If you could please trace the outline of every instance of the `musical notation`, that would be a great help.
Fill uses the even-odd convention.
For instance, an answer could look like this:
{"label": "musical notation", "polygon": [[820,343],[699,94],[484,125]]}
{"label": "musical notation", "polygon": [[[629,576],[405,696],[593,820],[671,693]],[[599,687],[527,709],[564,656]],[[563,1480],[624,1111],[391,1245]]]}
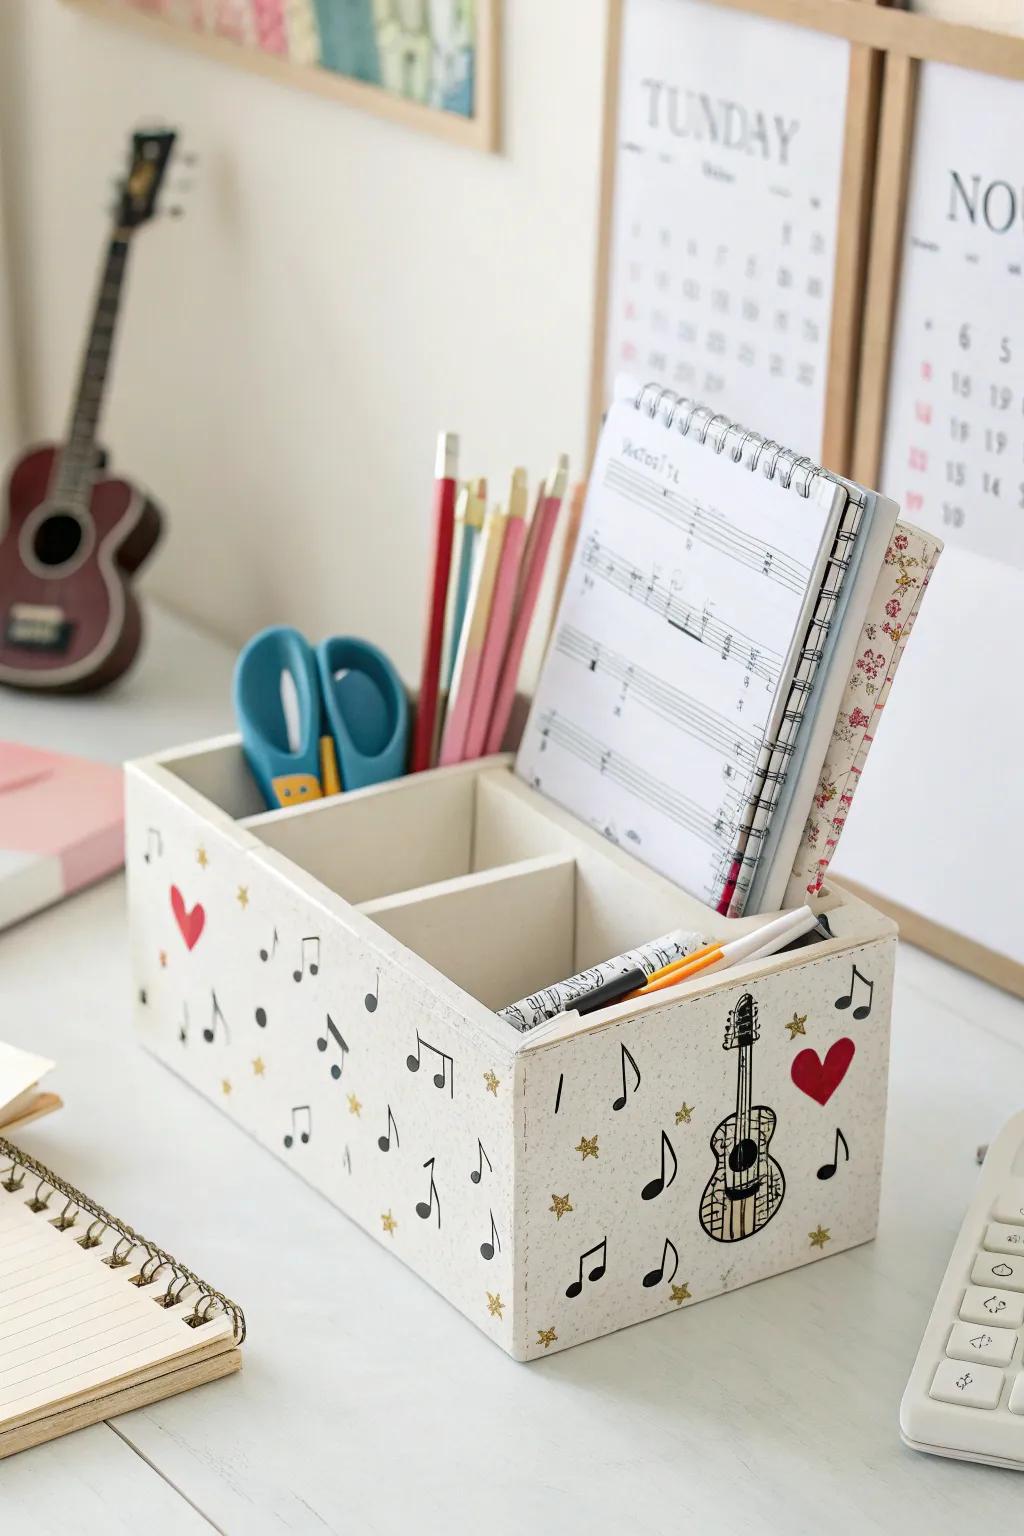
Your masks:
{"label": "musical notation", "polygon": [[594,1284],[605,1276],[607,1265],[607,1236],[579,1256],[577,1278],[568,1285],[565,1292],[566,1298],[575,1299],[582,1293],[584,1282],[583,1273],[585,1261],[596,1255],[600,1256],[599,1262],[593,1266],[587,1276],[587,1281]]}
{"label": "musical notation", "polygon": [[258,1027],[262,1028],[266,1028],[268,1020],[265,1008],[261,1006],[257,1006],[254,1011],[254,1018]]}
{"label": "musical notation", "polygon": [[[642,1283],[645,1288],[652,1288],[664,1282],[669,1283],[673,1280],[678,1269],[679,1257],[678,1251],[670,1239],[666,1238],[663,1247],[663,1251],[660,1265],[644,1274]],[[665,1273],[668,1256],[671,1251],[672,1258],[672,1269],[670,1275]]]}
{"label": "musical notation", "polygon": [[[646,1183],[641,1192],[641,1198],[646,1201],[654,1199],[661,1195],[674,1181],[678,1170],[677,1158],[670,1140],[666,1132],[662,1130],[660,1147],[661,1157],[660,1175]],[[672,1168],[671,1174],[666,1182],[666,1152],[671,1160]]]}
{"label": "musical notation", "polygon": [[430,1170],[429,1196],[427,1201],[418,1201],[415,1208],[417,1215],[424,1219],[428,1219],[436,1207],[438,1229],[441,1225],[441,1216],[440,1203],[433,1172],[435,1158],[431,1157],[423,1164],[424,1168]]}
{"label": "musical notation", "polygon": [[501,1246],[493,1215],[493,1211],[489,1211],[490,1221],[490,1238],[480,1245],[481,1256],[488,1261],[493,1259],[496,1249],[500,1252]]}
{"label": "musical notation", "polygon": [[620,1044],[622,1085],[622,1094],[613,1101],[612,1106],[613,1111],[621,1111],[625,1106],[627,1101],[626,1068],[627,1060],[635,1077],[632,1092],[636,1092],[641,1082],[641,1075],[640,1070],[634,1058],[624,1044]]}
{"label": "musical notation", "polygon": [[285,1148],[290,1150],[295,1143],[297,1123],[302,1122],[298,1132],[298,1139],[302,1145],[308,1144],[312,1134],[312,1113],[309,1105],[302,1105],[291,1108],[291,1130],[283,1136],[283,1143]]}
{"label": "musical notation", "polygon": [[564,1080],[564,1073],[561,1073],[559,1077],[554,1110],[556,1116],[559,1112]]}
{"label": "musical notation", "polygon": [[470,1172],[470,1179],[475,1184],[479,1184],[482,1179],[483,1164],[486,1162],[488,1170],[493,1174],[493,1167],[480,1139],[478,1137],[478,1167]]}
{"label": "musical notation", "polygon": [[276,953],[279,941],[278,931],[276,927],[273,929],[272,940],[270,948],[260,948],[259,953],[260,960],[265,963],[269,961]]}
{"label": "musical notation", "polygon": [[150,826],[147,830],[146,846],[143,856],[144,860],[148,865],[154,857],[163,857],[163,844],[162,835],[158,829]]}
{"label": "musical notation", "polygon": [[225,1018],[219,1004],[215,990],[211,990],[211,1017],[210,1024],[204,1027],[202,1034],[204,1041],[211,1044],[215,1041],[218,1024],[223,1031],[226,1043],[230,1043],[230,1031]]}
{"label": "musical notation", "polygon": [[349,1048],[330,1016],[326,1015],[326,1022],[327,1035],[317,1039],[317,1047],[320,1052],[326,1052],[332,1039],[342,1054],[340,1061],[331,1064],[330,1071],[331,1077],[335,1080],[339,1080],[342,1076]]}
{"label": "musical notation", "polygon": [[[310,936],[302,939],[300,949],[300,968],[293,972],[293,979],[296,983],[301,982],[307,970],[311,976],[316,976],[319,970],[320,940],[318,936]],[[307,959],[307,955],[311,954],[312,958]]]}
{"label": "musical notation", "polygon": [[378,1006],[379,999],[380,969],[378,968],[376,972],[376,979],[374,991],[364,996],[364,1006],[366,1010],[371,1013],[375,1012]]}
{"label": "musical notation", "polygon": [[450,1097],[454,1098],[454,1065],[452,1057],[423,1039],[417,1031],[416,1036],[416,1053],[408,1055],[406,1064],[409,1072],[419,1072],[423,1047],[441,1060],[441,1071],[434,1074],[433,1081],[436,1088],[441,1089],[448,1085]]}
{"label": "musical notation", "polygon": [[849,1161],[850,1155],[849,1146],[841,1129],[837,1127],[835,1137],[833,1161],[820,1166],[817,1171],[817,1178],[823,1181],[828,1180],[835,1176],[839,1165],[839,1145],[843,1146],[845,1157],[844,1161]]}
{"label": "musical notation", "polygon": [[387,1104],[387,1132],[378,1137],[378,1146],[382,1152],[389,1152],[393,1135],[396,1148],[400,1146],[397,1125],[394,1119],[390,1104]]}
{"label": "musical notation", "polygon": [[856,1021],[864,1020],[870,1016],[873,1000],[874,983],[862,975],[854,963],[852,970],[849,993],[837,998],[834,1005],[837,1010],[847,1010],[853,1003],[858,981],[867,992],[867,1001],[852,1008],[852,1016]]}

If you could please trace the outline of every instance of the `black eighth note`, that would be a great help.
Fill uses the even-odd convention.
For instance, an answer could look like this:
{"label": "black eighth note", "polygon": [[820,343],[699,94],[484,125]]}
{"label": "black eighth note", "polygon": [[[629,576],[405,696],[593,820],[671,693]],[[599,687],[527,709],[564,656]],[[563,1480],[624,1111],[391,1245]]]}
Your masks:
{"label": "black eighth note", "polygon": [[364,1006],[366,1010],[371,1013],[375,1012],[377,1008],[379,999],[380,971],[378,967],[376,974],[376,978],[375,989],[373,993],[367,993],[364,998]]}
{"label": "black eighth note", "polygon": [[845,1154],[845,1161],[849,1161],[850,1153],[848,1144],[842,1130],[837,1127],[834,1148],[834,1160],[830,1163],[825,1163],[818,1168],[816,1177],[820,1180],[828,1180],[835,1176],[838,1168],[839,1160],[838,1155],[840,1143],[842,1144]]}
{"label": "black eighth note", "polygon": [[613,1101],[612,1107],[613,1111],[620,1111],[625,1107],[627,1100],[626,1073],[626,1066],[627,1060],[635,1077],[632,1092],[636,1092],[640,1085],[641,1079],[641,1073],[634,1058],[624,1044],[620,1044],[621,1058],[622,1094]]}
{"label": "black eighth note", "polygon": [[567,1298],[574,1299],[580,1295],[583,1289],[583,1270],[585,1261],[593,1256],[600,1255],[600,1260],[590,1271],[587,1277],[588,1281],[592,1283],[596,1282],[603,1278],[606,1272],[607,1262],[607,1236],[585,1252],[579,1258],[577,1278],[567,1288],[565,1294]]}
{"label": "black eighth note", "polygon": [[318,1038],[316,1043],[319,1052],[326,1052],[332,1039],[341,1052],[340,1062],[333,1062],[330,1068],[330,1074],[334,1080],[339,1080],[342,1076],[344,1069],[345,1061],[349,1048],[329,1015],[326,1018],[327,1036]]}
{"label": "black eighth note", "polygon": [[400,1146],[397,1126],[389,1103],[387,1109],[387,1133],[378,1137],[378,1147],[383,1152],[390,1152],[392,1135],[393,1135],[396,1148]]}
{"label": "black eighth note", "polygon": [[433,1169],[435,1160],[432,1156],[422,1166],[431,1170],[430,1174],[429,1197],[428,1201],[421,1201],[416,1203],[416,1213],[423,1219],[428,1219],[436,1203],[438,1229],[441,1224],[440,1202],[433,1175]]}
{"label": "black eighth note", "polygon": [[[293,979],[296,983],[301,982],[307,970],[311,976],[316,976],[319,970],[320,940],[318,936],[312,936],[301,939],[300,958],[300,968],[293,972]],[[307,959],[307,953],[313,957]]]}
{"label": "black eighth note", "polygon": [[872,1006],[874,983],[862,975],[854,964],[852,970],[849,994],[845,994],[836,999],[834,1007],[838,1010],[845,1010],[851,1007],[857,990],[857,981],[867,992],[867,1001],[853,1007],[852,1016],[857,1021],[865,1019],[870,1016]]}
{"label": "black eighth note", "polygon": [[[643,1200],[647,1201],[657,1198],[666,1188],[670,1187],[676,1176],[678,1165],[676,1155],[673,1147],[666,1132],[662,1131],[661,1136],[661,1170],[659,1176],[649,1181],[642,1189],[641,1196]],[[672,1171],[667,1181],[665,1177],[666,1165],[666,1151],[672,1163]]]}
{"label": "black eighth note", "polygon": [[312,1118],[310,1106],[306,1105],[293,1107],[291,1111],[291,1131],[284,1136],[283,1143],[286,1149],[290,1149],[293,1145],[295,1140],[297,1119],[304,1119],[304,1128],[299,1130],[298,1135],[301,1144],[305,1145],[310,1142],[312,1131]]}
{"label": "black eighth note", "polygon": [[415,1054],[410,1054],[407,1058],[407,1067],[410,1072],[418,1072],[420,1068],[422,1051],[424,1047],[441,1060],[442,1070],[434,1074],[433,1081],[436,1088],[443,1089],[447,1084],[452,1098],[454,1094],[454,1066],[452,1057],[426,1042],[417,1031],[416,1036],[417,1048]]}
{"label": "black eighth note", "polygon": [[[643,1287],[652,1288],[660,1284],[664,1281],[671,1282],[674,1278],[678,1268],[679,1257],[678,1252],[671,1240],[666,1238],[664,1243],[660,1266],[648,1272],[643,1278]],[[665,1272],[669,1251],[672,1255],[672,1272],[666,1276]]]}
{"label": "black eighth note", "polygon": [[480,1139],[478,1137],[478,1149],[479,1153],[477,1169],[470,1171],[470,1180],[475,1184],[479,1184],[482,1178],[484,1161],[486,1162],[488,1170],[493,1174],[493,1167]]}
{"label": "black eighth note", "polygon": [[204,1040],[208,1043],[214,1043],[218,1024],[222,1027],[226,1040],[230,1044],[230,1032],[216,996],[215,990],[211,990],[211,1023],[203,1029],[202,1034]]}
{"label": "black eighth note", "polygon": [[493,1215],[493,1211],[489,1211],[490,1223],[490,1234],[489,1239],[481,1244],[480,1249],[481,1256],[488,1261],[493,1259],[495,1252],[495,1244],[498,1251],[502,1250]]}

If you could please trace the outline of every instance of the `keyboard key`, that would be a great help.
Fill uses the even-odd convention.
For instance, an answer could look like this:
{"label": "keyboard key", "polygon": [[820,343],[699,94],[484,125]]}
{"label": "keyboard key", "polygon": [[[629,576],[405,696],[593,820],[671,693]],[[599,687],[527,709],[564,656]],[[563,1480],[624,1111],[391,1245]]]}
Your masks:
{"label": "keyboard key", "polygon": [[1015,1259],[995,1254],[981,1253],[976,1257],[971,1273],[971,1283],[981,1286],[993,1285],[1005,1290],[1024,1291],[1024,1256]]}
{"label": "keyboard key", "polygon": [[997,1406],[1001,1394],[1004,1376],[1001,1370],[981,1365],[970,1365],[947,1359],[939,1364],[930,1389],[930,1396],[939,1401],[992,1410]]}
{"label": "keyboard key", "polygon": [[988,1251],[1004,1254],[1024,1254],[1024,1227],[993,1222],[987,1225],[983,1247]]}
{"label": "keyboard key", "polygon": [[1008,1406],[1011,1412],[1024,1416],[1024,1370],[1017,1375],[1010,1396]]}
{"label": "keyboard key", "polygon": [[1024,1296],[986,1287],[970,1286],[966,1291],[959,1313],[960,1319],[971,1323],[990,1324],[995,1323],[1008,1328],[1020,1328],[1024,1322]]}
{"label": "keyboard key", "polygon": [[963,1361],[978,1361],[993,1366],[1004,1367],[1009,1365],[1013,1357],[1017,1341],[1017,1333],[1010,1329],[958,1322],[953,1327],[946,1349],[947,1358]]}
{"label": "keyboard key", "polygon": [[1024,1223],[1024,1180],[1017,1179],[1009,1182],[1001,1191],[995,1202],[994,1215],[999,1222]]}

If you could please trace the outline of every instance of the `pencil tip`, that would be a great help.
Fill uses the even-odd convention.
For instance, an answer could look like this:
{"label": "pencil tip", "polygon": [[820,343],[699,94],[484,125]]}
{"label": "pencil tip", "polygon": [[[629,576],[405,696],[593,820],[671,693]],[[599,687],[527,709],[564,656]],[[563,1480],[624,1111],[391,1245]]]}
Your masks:
{"label": "pencil tip", "polygon": [[459,443],[458,434],[449,432],[440,432],[438,436],[435,470],[435,477],[439,479],[454,479],[457,474]]}

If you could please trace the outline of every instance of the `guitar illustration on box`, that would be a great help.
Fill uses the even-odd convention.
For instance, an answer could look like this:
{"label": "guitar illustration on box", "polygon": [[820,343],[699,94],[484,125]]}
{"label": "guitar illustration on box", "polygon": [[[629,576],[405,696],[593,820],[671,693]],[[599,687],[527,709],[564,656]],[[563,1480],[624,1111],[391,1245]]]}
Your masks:
{"label": "guitar illustration on box", "polygon": [[781,1167],[768,1151],[777,1123],[775,1112],[766,1106],[752,1104],[752,1052],[758,1036],[756,1003],[750,993],[743,994],[729,1016],[722,1048],[738,1051],[736,1109],[719,1123],[709,1143],[716,1159],[716,1168],[703,1193],[700,1209],[700,1224],[710,1237],[719,1242],[739,1241],[754,1235],[776,1215],[785,1194],[785,1180]]}

